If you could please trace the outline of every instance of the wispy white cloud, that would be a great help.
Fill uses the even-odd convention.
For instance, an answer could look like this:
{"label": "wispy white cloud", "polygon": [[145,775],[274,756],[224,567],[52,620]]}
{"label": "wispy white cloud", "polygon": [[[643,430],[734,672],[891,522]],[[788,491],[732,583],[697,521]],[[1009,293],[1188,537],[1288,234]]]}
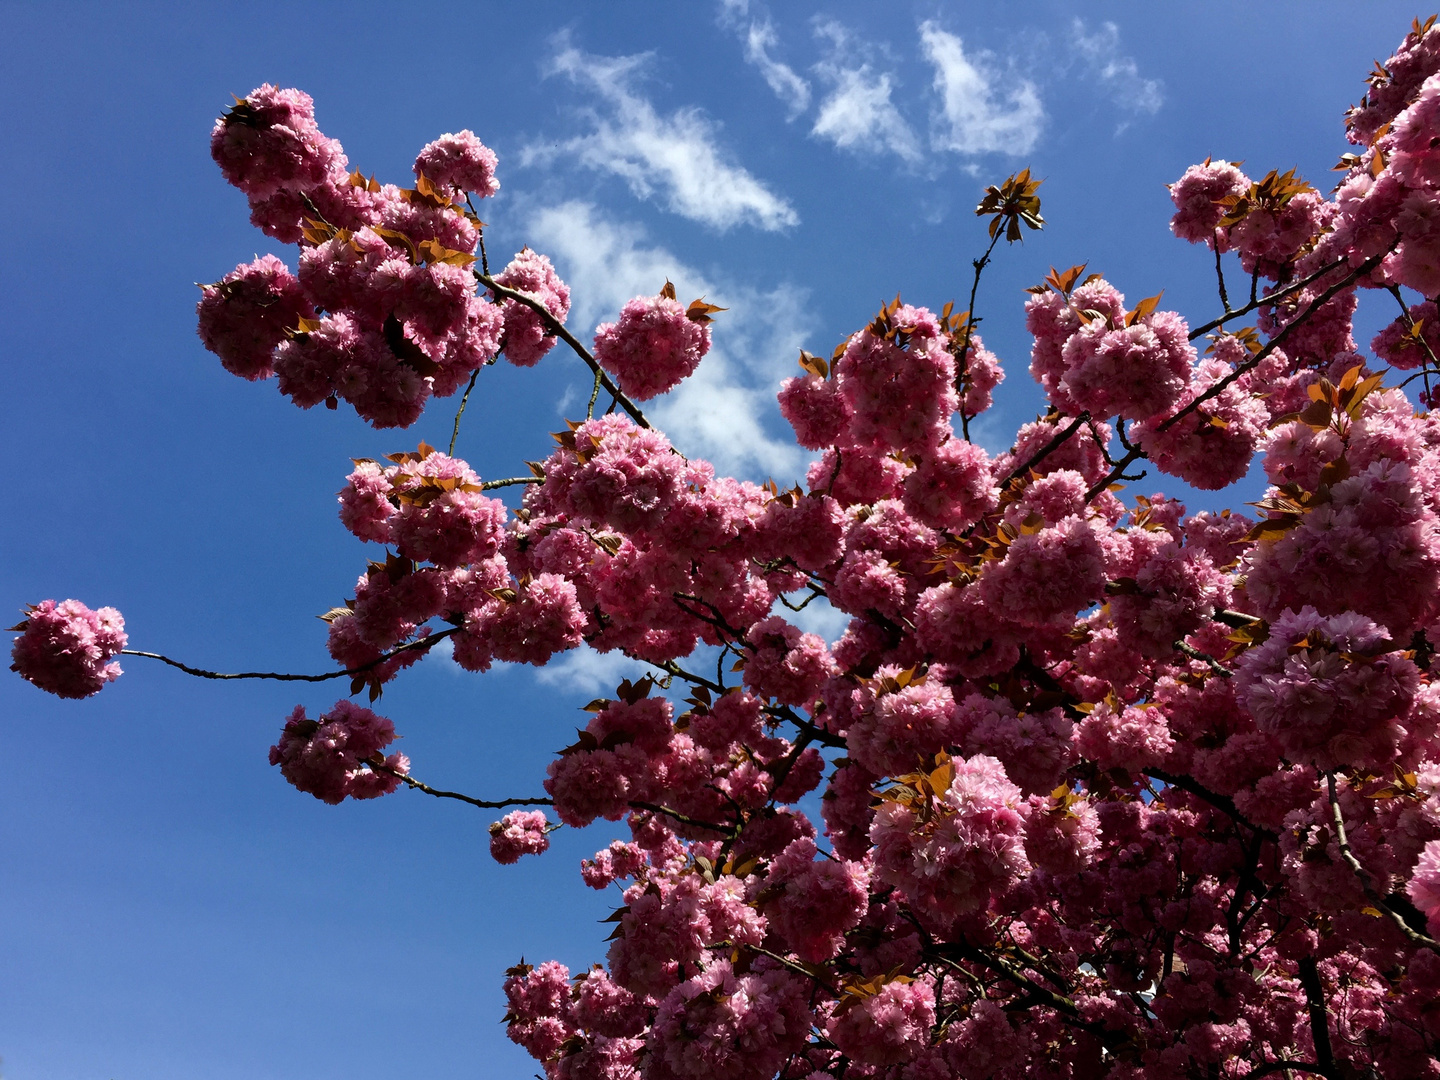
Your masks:
{"label": "wispy white cloud", "polygon": [[1088,72],[1106,88],[1115,103],[1128,112],[1154,114],[1162,107],[1164,100],[1163,81],[1143,77],[1134,58],[1120,53],[1119,27],[1113,22],[1104,22],[1094,33],[1090,33],[1082,20],[1077,17],[1072,22],[1072,41],[1075,51],[1084,62]]}
{"label": "wispy white cloud", "polygon": [[851,34],[840,23],[823,19],[815,25],[816,37],[829,42],[830,55],[813,68],[832,88],[819,106],[812,134],[845,149],[860,152],[882,147],[911,163],[918,162],[923,156],[918,140],[892,100],[895,81],[891,73],[875,71],[869,61],[862,58]]}
{"label": "wispy white cloud", "polygon": [[771,89],[787,105],[788,118],[792,120],[808,108],[811,96],[810,84],[788,65],[773,58],[770,53],[779,43],[772,23],[767,19],[751,22],[745,32],[746,60],[756,66]]}
{"label": "wispy white cloud", "polygon": [[721,230],[744,224],[772,231],[795,225],[800,220],[790,204],[731,158],[716,141],[716,126],[693,106],[663,115],[635,89],[636,82],[650,54],[608,58],[585,53],[561,40],[561,47],[545,69],[547,75],[563,75],[587,92],[594,104],[583,111],[594,130],[562,142],[532,145],[521,152],[523,165],[571,160],[591,169],[621,177],[639,199],[658,198],[670,211]]}
{"label": "wispy white cloud", "polygon": [[934,88],[942,100],[931,132],[934,147],[967,155],[994,153],[1021,155],[1031,152],[1039,137],[1044,121],[1044,110],[1035,84],[1022,78],[1002,91],[999,76],[983,54],[967,57],[960,37],[943,30],[935,21],[927,21],[920,26],[921,47],[935,71]]}
{"label": "wispy white cloud", "polygon": [[771,436],[770,429],[789,435],[774,399],[781,378],[793,373],[794,359],[811,324],[804,291],[783,285],[767,292],[751,286],[715,279],[681,262],[665,248],[649,245],[641,227],[608,221],[594,204],[573,201],[536,210],[527,224],[534,246],[550,255],[572,289],[571,327],[584,339],[598,322],[613,319],[624,302],[634,296],[657,293],[668,277],[684,299],[700,296],[727,308],[712,326],[713,346],[695,373],[672,392],[645,404],[646,412],[683,452],[706,457],[723,473],[753,478],[798,478],[806,459],[790,438]]}
{"label": "wispy white cloud", "polygon": [[779,46],[778,36],[768,15],[757,13],[753,16],[748,0],[721,0],[718,22],[723,27],[737,33],[744,40],[746,61],[756,67],[774,93],[787,107],[787,120],[793,120],[808,107],[811,97],[811,85],[790,66],[774,58],[771,52]]}

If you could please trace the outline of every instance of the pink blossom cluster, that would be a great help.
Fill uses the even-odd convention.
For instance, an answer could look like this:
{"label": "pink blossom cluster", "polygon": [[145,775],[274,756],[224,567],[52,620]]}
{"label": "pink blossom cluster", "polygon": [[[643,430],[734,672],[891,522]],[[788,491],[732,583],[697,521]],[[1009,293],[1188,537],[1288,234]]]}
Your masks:
{"label": "pink blossom cluster", "polygon": [[92,610],[79,601],[71,599],[57,603],[49,599],[26,609],[26,618],[11,630],[21,631],[13,643],[11,669],[39,688],[63,698],[83,698],[93,695],[122,674],[121,666],[112,660],[128,643],[123,617],[115,608],[107,607]]}
{"label": "pink blossom cluster", "polygon": [[652,297],[636,297],[623,305],[617,322],[600,324],[596,329],[594,354],[598,364],[616,377],[620,390],[635,399],[643,401],[670,390],[694,371],[710,346],[710,331],[705,322],[709,315],[692,318],[674,296],[663,294]]}
{"label": "pink blossom cluster", "polygon": [[[538,314],[512,298],[500,305],[476,292],[475,262],[481,227],[465,195],[496,193],[496,156],[469,131],[445,135],[422,148],[415,162],[416,187],[409,189],[368,180],[350,169],[340,144],[319,132],[309,96],[266,84],[242,99],[214,126],[211,152],[226,177],[249,197],[254,224],[282,243],[300,243],[298,272],[271,255],[241,266],[204,290],[198,309],[200,338],[230,372],[252,380],[278,376],[279,390],[303,408],[346,401],[375,427],[405,427],[416,421],[430,396],[449,396],[501,352],[522,367],[538,362],[552,341]],[[568,292],[545,257],[526,249],[494,279],[533,296],[559,321],[568,313]]]}
{"label": "pink blossom cluster", "polygon": [[278,742],[269,751],[270,764],[279,766],[282,774],[296,788],[333,805],[347,798],[369,799],[393,792],[410,769],[407,756],[395,752],[383,757],[381,751],[396,739],[393,722],[343,698],[316,720],[308,717],[303,706],[297,706],[287,719]]}
{"label": "pink blossom cluster", "polygon": [[490,827],[490,852],[496,862],[505,865],[514,864],[522,855],[541,854],[549,848],[550,842],[547,834],[550,827],[544,813],[540,811],[513,811]]}

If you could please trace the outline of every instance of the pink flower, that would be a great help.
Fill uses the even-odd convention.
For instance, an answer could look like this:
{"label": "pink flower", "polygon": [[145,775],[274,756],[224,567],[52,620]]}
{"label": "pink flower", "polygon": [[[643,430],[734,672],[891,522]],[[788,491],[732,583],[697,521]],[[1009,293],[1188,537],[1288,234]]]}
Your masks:
{"label": "pink flower", "polygon": [[841,393],[852,411],[849,434],[857,444],[892,450],[919,450],[939,444],[948,432],[948,419],[959,404],[954,385],[954,362],[937,319],[929,310],[906,305],[888,313],[888,334],[881,334],[873,325],[854,335],[834,367]]}
{"label": "pink flower", "polygon": [[215,284],[203,286],[202,298],[197,305],[198,333],[207,349],[217,354],[226,370],[250,380],[267,379],[273,372],[274,350],[298,324],[301,318],[313,319],[316,314],[299,281],[277,257],[269,254],[250,264],[242,264]]}
{"label": "pink flower", "polygon": [[1124,769],[1137,772],[1160,767],[1174,747],[1174,740],[1168,726],[1165,713],[1162,708],[1114,707],[1103,701],[1094,708],[1075,731],[1075,748],[1081,755],[1095,762],[1103,769]]}
{"label": "pink flower", "polygon": [[759,696],[774,698],[782,704],[809,707],[816,699],[821,683],[838,670],[823,639],[814,634],[804,633],[778,616],[771,616],[755,624],[747,635],[754,649],[746,663],[744,677],[745,686]]}
{"label": "pink flower", "polygon": [[49,599],[26,609],[26,619],[12,629],[22,631],[13,644],[11,669],[39,688],[63,698],[82,698],[91,696],[123,674],[120,665],[110,660],[128,644],[122,615],[111,606],[92,610],[79,601],[71,599],[58,603]]}
{"label": "pink flower", "polygon": [[1288,758],[1327,770],[1343,767],[1379,768],[1391,760],[1402,722],[1419,685],[1419,671],[1401,650],[1391,648],[1384,630],[1367,618],[1351,612],[1325,618],[1308,605],[1296,613],[1288,610],[1273,623],[1265,643],[1244,653],[1236,674],[1237,693],[1254,717],[1257,728],[1275,737]]}
{"label": "pink flower", "polygon": [[989,457],[981,447],[957,438],[951,438],[922,456],[917,466],[904,480],[904,499],[907,510],[918,520],[934,528],[958,531],[970,525],[995,507],[998,495]]}
{"label": "pink flower", "polygon": [[[1193,243],[1203,242],[1213,247],[1217,244],[1216,230],[1227,209],[1221,203],[1227,197],[1244,195],[1250,188],[1250,179],[1232,163],[1220,161],[1190,166],[1170,188],[1171,197],[1177,211],[1170,224],[1175,236]],[[1230,247],[1223,233],[1218,239],[1222,252]]]}
{"label": "pink flower", "polygon": [[1188,327],[1182,317],[1172,312],[1156,312],[1130,325],[1112,329],[1104,320],[1096,319],[1078,329],[1065,345],[1062,356],[1064,372],[1059,384],[1069,402],[1098,418],[1116,415],[1141,420],[1163,413],[1177,402],[1186,387],[1197,354],[1187,341]]}
{"label": "pink flower", "polygon": [[772,929],[779,932],[795,954],[806,963],[823,963],[834,957],[844,945],[844,935],[859,924],[868,907],[869,870],[863,864],[825,859],[816,862],[817,848],[812,838],[800,838],[789,844],[772,862],[765,888],[778,894],[768,907]]}
{"label": "pink flower", "polygon": [[782,383],[778,398],[781,412],[794,428],[797,441],[801,446],[814,450],[823,449],[835,443],[846,429],[851,415],[851,410],[836,381],[810,374],[787,379]]}
{"label": "pink flower", "polygon": [[[562,323],[570,310],[570,292],[568,286],[560,279],[546,256],[525,248],[494,278],[499,284],[530,295],[539,300],[548,312]],[[540,316],[531,308],[515,300],[507,299],[503,303],[504,332],[503,349],[506,359],[520,368],[534,366],[553,346],[554,340]]]}
{"label": "pink flower", "polygon": [[1010,543],[1002,559],[985,563],[979,582],[980,596],[997,614],[1024,626],[1055,625],[1100,598],[1105,582],[1104,560],[1099,542],[1090,527],[1081,518],[1073,516],[1033,533],[1022,533]]}
{"label": "pink flower", "polygon": [[513,811],[490,826],[490,852],[495,861],[503,865],[514,864],[523,855],[544,853],[551,846],[548,838],[549,824],[542,811]]}
{"label": "pink flower", "polygon": [[308,719],[303,706],[297,706],[287,719],[278,743],[270,748],[269,759],[293,786],[333,805],[348,797],[365,800],[393,792],[410,769],[408,758],[397,753],[382,758],[380,751],[396,739],[393,722],[347,700],[340,700],[317,720]]}
{"label": "pink flower", "polygon": [[947,926],[959,915],[985,909],[993,896],[1012,886],[1030,867],[1023,847],[1024,820],[1029,808],[1018,788],[1008,781],[1002,764],[991,756],[952,759],[953,779],[927,812],[900,801],[887,800],[876,810],[869,834],[875,846],[875,876],[901,890],[913,908],[938,926]]}
{"label": "pink flower", "polygon": [[1407,888],[1410,898],[1427,919],[1428,930],[1432,936],[1440,934],[1440,840],[1431,840],[1423,849]]}
{"label": "pink flower", "polygon": [[482,494],[479,477],[461,460],[436,452],[418,461],[408,461],[387,472],[398,510],[387,518],[391,540],[403,556],[447,568],[484,561],[498,553],[508,512],[502,501]]}
{"label": "pink flower", "polygon": [[494,196],[501,186],[495,176],[498,161],[494,152],[479,141],[473,132],[466,129],[456,133],[447,133],[423,147],[414,163],[414,173],[442,188],[451,199],[458,199],[466,192],[472,192],[482,197]]}
{"label": "pink flower", "polygon": [[902,685],[895,677],[901,674],[900,668],[888,664],[878,669],[856,697],[858,715],[849,727],[847,741],[851,756],[868,770],[883,776],[911,771],[921,762],[954,741],[954,701],[950,688],[935,678],[921,677]]}
{"label": "pink flower", "polygon": [[935,1020],[935,1001],[933,989],[925,982],[902,977],[885,983],[876,993],[865,993],[843,998],[827,1028],[827,1034],[841,1050],[856,1061],[879,1066],[897,1065],[912,1060],[928,1045]]}
{"label": "pink flower", "polygon": [[509,971],[503,987],[509,1008],[505,1018],[509,1038],[526,1049],[532,1056],[543,1061],[554,1055],[574,1029],[570,1019],[570,974],[568,968],[555,961],[548,961],[534,968],[522,962]]}
{"label": "pink flower", "polygon": [[574,450],[562,446],[545,464],[545,494],[564,512],[629,531],[657,528],[681,499],[684,462],[672,449],[667,439],[655,430],[638,428],[627,416],[612,415],[585,422],[574,431]]}
{"label": "pink flower", "polygon": [[763,1080],[774,1075],[788,1056],[803,1045],[809,1033],[808,982],[780,968],[735,975],[727,962],[711,963],[702,973],[680,983],[659,1005],[647,1043],[649,1080]]}
{"label": "pink flower", "polygon": [[622,392],[637,400],[647,400],[672,388],[693,372],[710,346],[710,333],[708,325],[687,317],[686,308],[673,298],[662,295],[651,297],[637,297],[624,304],[617,322],[600,324],[596,329],[594,354],[598,363],[616,378]]}
{"label": "pink flower", "polygon": [[217,121],[211,137],[211,154],[228,180],[255,200],[282,190],[305,191],[321,186],[333,171],[343,171],[346,163],[338,143],[322,135],[315,123],[312,98],[301,91],[266,84],[254,90]]}

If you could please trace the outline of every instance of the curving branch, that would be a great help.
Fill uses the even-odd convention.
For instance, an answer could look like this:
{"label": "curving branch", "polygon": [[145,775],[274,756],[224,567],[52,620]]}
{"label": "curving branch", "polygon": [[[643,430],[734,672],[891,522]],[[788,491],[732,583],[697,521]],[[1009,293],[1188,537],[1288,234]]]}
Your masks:
{"label": "curving branch", "polygon": [[397,778],[410,787],[434,797],[458,800],[481,809],[502,809],[514,806],[553,806],[553,800],[548,798],[514,798],[492,801],[482,800],[460,793],[437,789],[377,762],[367,761],[366,763],[374,771],[386,773]]}
{"label": "curving branch", "polygon": [[1025,462],[1012,468],[1002,479],[997,482],[997,487],[1003,490],[1011,481],[1023,475],[1072,437],[1081,426],[1090,422],[1091,418],[1088,411],[1084,411],[1065,428],[1059,432]]}
{"label": "curving branch", "polygon": [[551,313],[541,300],[527,293],[500,284],[486,273],[476,275],[479,282],[492,292],[495,296],[516,301],[534,310],[540,317],[551,334],[563,341],[589,366],[597,381],[641,427],[650,428],[650,424],[642,412],[628,397],[624,395],[600,366],[588,349]]}
{"label": "curving branch", "polygon": [[965,412],[963,404],[964,384],[967,375],[968,357],[975,325],[978,321],[975,316],[975,307],[980,281],[983,271],[989,262],[1003,230],[997,230],[991,239],[989,246],[980,258],[972,260],[974,272],[967,316],[969,324],[966,329],[960,352],[956,359],[956,371],[955,388],[961,395],[961,406],[959,410],[962,427],[962,436],[969,441],[968,427],[969,415]]}
{"label": "curving branch", "polygon": [[544,483],[544,477],[528,476],[522,476],[495,480],[483,481],[480,486],[484,490],[488,490],[516,485],[537,484]]}
{"label": "curving branch", "polygon": [[[1234,371],[1218,381],[1173,415],[1158,425],[1158,431],[1164,431],[1194,411],[1204,402],[1217,396],[1245,374],[1256,367],[1281,345],[1293,330],[1308,321],[1318,309],[1339,293],[1379,266],[1399,242],[1398,238],[1387,250],[1368,258],[1347,275],[1321,293],[1305,310],[1279,330],[1253,357],[1237,366]],[[1317,276],[1312,274],[1308,281]]]}
{"label": "curving branch", "polygon": [[195,677],[218,680],[260,679],[278,681],[321,682],[364,674],[395,656],[411,651],[426,651],[442,640],[458,632],[458,628],[450,628],[397,647],[366,663],[353,668],[317,674],[304,674],[265,672],[222,673],[194,667],[160,654],[148,651],[127,649],[121,650],[121,654],[158,660]]}

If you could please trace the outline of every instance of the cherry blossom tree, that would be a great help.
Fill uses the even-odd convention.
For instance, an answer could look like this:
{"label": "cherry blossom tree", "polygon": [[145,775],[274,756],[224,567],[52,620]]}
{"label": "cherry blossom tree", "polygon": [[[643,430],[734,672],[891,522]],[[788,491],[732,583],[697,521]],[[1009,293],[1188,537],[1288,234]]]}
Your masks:
{"label": "cherry blossom tree", "polygon": [[[1037,181],[1024,171],[988,189],[976,212],[989,225],[966,310],[889,303],[825,357],[805,352],[778,399],[800,445],[817,453],[803,488],[723,478],[651,427],[640,405],[694,373],[723,324],[721,309],[664,287],[629,302],[585,344],[565,327],[571,294],[545,255],[526,249],[493,274],[475,201],[498,191],[496,156],[470,131],[444,135],[419,151],[410,188],[366,178],[319,128],[307,94],[262,85],[216,122],[211,153],[264,232],[299,255],[258,257],[202,289],[198,333],[231,373],[276,384],[300,408],[348,406],[377,428],[410,427],[435,398],[467,397],[490,363],[536,366],[560,343],[594,372],[588,406],[545,460],[492,480],[430,445],[356,463],[338,496],[341,522],[376,551],[345,604],[325,614],[334,672],[220,674],[129,647],[119,611],[45,599],[16,628],[13,669],[43,691],[84,699],[121,675],[117,655],[153,658],[203,678],[346,681],[350,695],[313,719],[297,706],[269,753],[285,780],[329,804],[410,789],[507,813],[490,828],[495,860],[544,853],[553,829],[623,821],[630,832],[581,864],[584,885],[623,892],[605,965],[575,975],[555,961],[509,970],[507,1030],[556,1080],[1023,1077],[1440,1077],[1440,419],[1440,314],[1440,28],[1418,21],[1346,117],[1340,183],[1328,196],[1290,171],[1251,178],[1235,163],[1206,159],[1173,182],[1174,234],[1214,257],[1219,312],[1196,323],[1152,297],[1133,302],[1085,266],[1053,271],[1024,304],[1034,375],[1051,406],[995,457],[968,438],[1004,373],[976,330],[978,284],[999,247],[1043,226]],[[391,746],[396,725],[372,710],[386,685],[445,641],[459,666],[481,673],[497,661],[538,665],[581,645],[642,660],[653,673],[589,704],[586,729],[545,768],[544,795],[486,798],[431,788]],[[1271,485],[1256,512],[1191,513],[1173,496],[1133,493],[1147,468],[1203,491],[1232,488],[1257,459]],[[828,642],[788,616],[814,602],[850,616],[844,635]],[[1363,352],[1352,333],[1360,297],[1395,314]],[[489,492],[523,486],[516,508]],[[799,804],[819,792],[819,821]]]}

